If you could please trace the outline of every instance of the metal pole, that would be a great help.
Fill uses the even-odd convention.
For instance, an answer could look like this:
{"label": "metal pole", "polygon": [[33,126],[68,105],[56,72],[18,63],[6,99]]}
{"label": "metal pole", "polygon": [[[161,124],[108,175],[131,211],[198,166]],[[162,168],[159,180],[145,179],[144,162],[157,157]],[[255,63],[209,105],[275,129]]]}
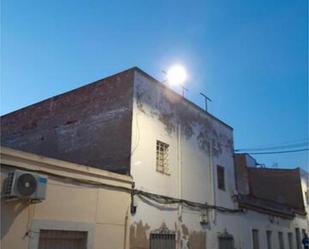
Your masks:
{"label": "metal pole", "polygon": [[208,101],[212,101],[209,97],[202,93],[199,94],[202,95],[204,99],[205,107],[205,111],[208,111]]}

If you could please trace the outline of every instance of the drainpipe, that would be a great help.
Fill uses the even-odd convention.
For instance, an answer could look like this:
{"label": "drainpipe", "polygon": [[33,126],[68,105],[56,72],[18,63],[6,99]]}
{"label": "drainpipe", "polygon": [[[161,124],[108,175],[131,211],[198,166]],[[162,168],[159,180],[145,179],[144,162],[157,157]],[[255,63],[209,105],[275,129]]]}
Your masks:
{"label": "drainpipe", "polygon": [[[211,197],[212,205],[216,206],[216,187],[215,182],[216,184],[215,178],[213,162],[213,153],[212,148],[213,150],[212,142],[210,139],[209,148],[209,164],[210,174],[211,192]],[[212,211],[212,220],[215,225],[216,223],[216,211],[214,208]]]}
{"label": "drainpipe", "polygon": [[[182,161],[181,144],[181,126],[182,125],[178,124],[177,131],[177,152],[178,170],[178,198],[181,199],[182,199]],[[182,216],[182,204],[179,204],[179,215]]]}
{"label": "drainpipe", "polygon": [[129,233],[128,225],[128,221],[129,215],[128,216],[129,210],[129,208],[128,208],[125,215],[124,230],[124,238],[123,247],[124,249],[128,249],[129,248],[128,245],[128,241],[127,237]]}
{"label": "drainpipe", "polygon": [[[177,153],[178,173],[178,198],[181,199],[182,199],[182,162],[181,143],[181,126],[182,125],[178,124],[177,129]],[[182,203],[179,203],[178,206],[177,228],[176,235],[177,236],[176,241],[180,244],[176,246],[179,248],[180,248],[182,237],[182,232],[181,228],[182,224],[182,216],[183,208]]]}

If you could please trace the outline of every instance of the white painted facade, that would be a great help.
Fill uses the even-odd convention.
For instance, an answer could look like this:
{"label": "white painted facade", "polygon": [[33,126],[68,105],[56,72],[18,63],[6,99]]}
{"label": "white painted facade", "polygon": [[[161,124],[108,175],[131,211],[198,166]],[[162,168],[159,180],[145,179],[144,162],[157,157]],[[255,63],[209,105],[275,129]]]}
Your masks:
{"label": "white painted facade", "polygon": [[[233,160],[233,132],[231,128],[179,96],[139,72],[135,72],[132,133],[131,174],[135,183],[135,188],[149,192],[211,205],[220,206],[231,209],[237,209],[238,205],[231,197],[236,193]],[[137,210],[131,219],[131,226],[133,233],[139,223],[143,228],[148,239],[151,232],[165,223],[170,230],[176,233],[177,248],[203,248],[214,249],[219,248],[218,241],[218,236],[228,233],[234,237],[234,247],[238,249],[252,249],[252,229],[259,229],[259,248],[266,249],[266,230],[272,231],[272,248],[279,248],[278,232],[283,232],[285,248],[289,248],[287,232],[292,232],[294,249],[296,248],[295,233],[295,228],[308,230],[308,221],[306,217],[298,216],[292,220],[271,217],[267,215],[252,211],[244,213],[224,213],[219,211],[209,210],[208,215],[209,222],[206,226],[200,224],[201,210],[193,210],[179,204],[162,205],[146,199],[137,198]],[[156,145],[157,139],[169,145],[169,176],[156,171]],[[217,186],[217,180],[216,169],[217,165],[223,166],[225,170],[225,191],[219,190]],[[303,188],[305,192],[308,187],[308,183],[303,179]],[[149,242],[144,240],[139,248],[149,248],[144,244]],[[134,249],[138,247],[131,243],[131,248]],[[186,109],[186,113],[181,112]],[[195,118],[191,119],[192,114]]]}

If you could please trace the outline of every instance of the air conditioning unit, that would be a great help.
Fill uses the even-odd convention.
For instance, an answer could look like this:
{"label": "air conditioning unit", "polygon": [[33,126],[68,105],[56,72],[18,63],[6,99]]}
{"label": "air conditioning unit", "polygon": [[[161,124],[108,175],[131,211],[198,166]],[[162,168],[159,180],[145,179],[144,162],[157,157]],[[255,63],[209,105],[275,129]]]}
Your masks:
{"label": "air conditioning unit", "polygon": [[13,198],[24,199],[35,200],[39,201],[45,199],[46,191],[47,180],[48,180],[47,176],[42,175],[35,173],[20,170],[16,170],[8,173],[8,177],[4,180],[3,196],[6,198]]}

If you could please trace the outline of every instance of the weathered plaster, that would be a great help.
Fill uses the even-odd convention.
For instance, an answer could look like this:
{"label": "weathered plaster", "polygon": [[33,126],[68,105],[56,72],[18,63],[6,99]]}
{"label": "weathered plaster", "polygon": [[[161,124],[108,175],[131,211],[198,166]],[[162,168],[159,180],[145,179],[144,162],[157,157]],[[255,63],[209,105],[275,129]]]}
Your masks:
{"label": "weathered plaster", "polygon": [[199,148],[209,154],[209,141],[211,140],[213,144],[213,153],[215,157],[223,153],[223,147],[228,148],[231,152],[232,140],[229,135],[226,135],[226,132],[221,132],[221,130],[230,129],[223,126],[219,129],[216,127],[218,122],[210,117],[208,117],[206,113],[187,104],[182,97],[172,93],[169,90],[162,87],[144,84],[140,81],[137,81],[136,90],[135,94],[136,98],[137,108],[146,115],[155,118],[163,124],[168,135],[169,134],[176,133],[177,126],[180,125],[182,134],[186,139],[190,139],[191,137],[195,136],[199,144]]}
{"label": "weathered plaster", "polygon": [[149,247],[149,235],[147,235],[150,228],[150,227],[146,222],[145,224],[141,221],[131,224],[130,229],[130,248],[133,249],[148,249]]}

